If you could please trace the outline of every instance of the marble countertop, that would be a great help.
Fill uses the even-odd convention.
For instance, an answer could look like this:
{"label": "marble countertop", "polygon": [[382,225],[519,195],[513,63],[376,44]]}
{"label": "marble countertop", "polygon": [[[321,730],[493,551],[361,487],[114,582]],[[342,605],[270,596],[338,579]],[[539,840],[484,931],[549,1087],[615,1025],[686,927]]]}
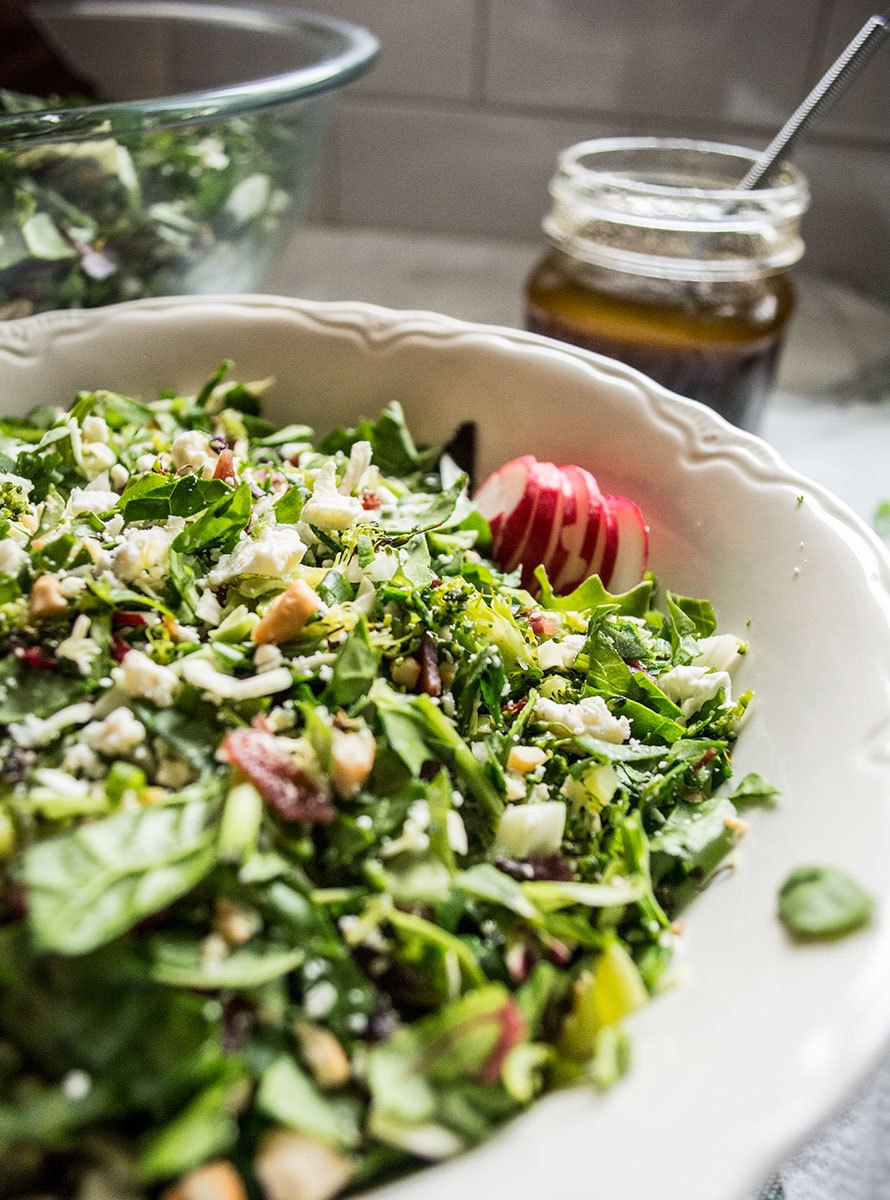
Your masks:
{"label": "marble countertop", "polygon": [[[869,523],[880,500],[890,497],[890,307],[803,272],[798,279],[799,304],[782,361],[777,388],[761,431],[791,466],[829,488]],[[539,243],[484,240],[365,230],[306,227],[300,228],[265,282],[269,292],[320,300],[360,300],[395,308],[433,310],[467,320],[522,327],[522,280],[542,250]]]}

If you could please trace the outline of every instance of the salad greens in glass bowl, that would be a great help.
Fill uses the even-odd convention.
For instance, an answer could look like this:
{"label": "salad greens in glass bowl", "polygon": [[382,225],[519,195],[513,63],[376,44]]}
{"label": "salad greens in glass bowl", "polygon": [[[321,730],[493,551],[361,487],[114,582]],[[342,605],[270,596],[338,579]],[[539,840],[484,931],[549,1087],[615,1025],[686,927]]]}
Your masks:
{"label": "salad greens in glass bowl", "polygon": [[91,307],[152,295],[248,291],[255,288],[305,208],[315,177],[334,90],[365,72],[374,60],[378,43],[364,29],[327,17],[281,9],[137,0],[83,0],[56,4],[46,0],[29,10],[61,55],[109,101],[58,100],[0,92],[0,320],[58,308]]}
{"label": "salad greens in glass bowl", "polygon": [[416,445],[395,402],[374,419],[318,437],[303,423],[277,428],[259,415],[265,383],[234,383],[223,366],[197,394],[140,399],[101,390],[80,393],[69,410],[46,406],[0,426],[0,1196],[90,1197],[321,1200],[403,1174],[476,1145],[542,1093],[579,1081],[603,1089],[625,1072],[630,1051],[621,1021],[669,983],[678,914],[726,860],[745,828],[738,811],[773,792],[757,775],[730,784],[732,751],[751,693],[734,694],[730,673],[746,645],[718,628],[709,602],[662,591],[651,574],[615,595],[594,575],[558,596],[540,566],[530,587],[491,560],[491,534],[449,452]]}

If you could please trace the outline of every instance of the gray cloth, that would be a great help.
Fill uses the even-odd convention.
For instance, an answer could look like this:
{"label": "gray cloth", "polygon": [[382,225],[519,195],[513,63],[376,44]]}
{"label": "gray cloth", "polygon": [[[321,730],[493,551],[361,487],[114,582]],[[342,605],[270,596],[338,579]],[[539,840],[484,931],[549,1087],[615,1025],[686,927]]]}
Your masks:
{"label": "gray cloth", "polygon": [[887,1057],[853,1101],[803,1148],[783,1166],[778,1175],[761,1194],[758,1200],[890,1200],[890,1057]]}

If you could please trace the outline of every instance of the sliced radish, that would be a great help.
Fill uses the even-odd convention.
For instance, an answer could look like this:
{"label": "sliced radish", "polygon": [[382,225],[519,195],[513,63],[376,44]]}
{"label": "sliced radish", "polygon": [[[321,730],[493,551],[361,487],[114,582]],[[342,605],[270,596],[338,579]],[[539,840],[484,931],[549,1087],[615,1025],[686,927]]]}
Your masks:
{"label": "sliced radish", "polygon": [[614,513],[608,502],[608,497],[602,495],[601,520],[599,534],[592,561],[592,573],[598,574],[604,586],[608,587],[614,564],[617,548],[617,526]]}
{"label": "sliced radish", "polygon": [[563,468],[560,469],[563,497],[561,519],[554,528],[551,539],[543,559],[551,586],[555,588],[555,581],[569,557],[570,547],[576,540],[583,541],[589,517],[586,507],[579,507],[575,491]]}
{"label": "sliced radish", "polygon": [[500,538],[505,519],[519,507],[527,508],[531,516],[531,499],[528,495],[528,483],[532,467],[536,460],[529,454],[508,463],[489,476],[476,493],[475,503],[480,512],[488,521],[491,527],[494,554],[497,559]]}
{"label": "sliced radish", "polygon": [[573,465],[568,465],[560,468],[572,487],[575,495],[577,514],[587,514],[584,524],[579,520],[572,526],[563,530],[562,544],[568,551],[568,556],[553,581],[554,590],[558,592],[569,592],[581,583],[593,570],[592,564],[602,518],[602,501],[598,486],[594,477],[584,469]]}
{"label": "sliced radish", "polygon": [[546,562],[546,553],[555,532],[560,526],[564,501],[563,476],[554,464],[538,462],[532,469],[530,486],[536,490],[536,502],[526,535],[514,554],[510,570],[521,564],[522,568],[521,585],[527,588],[534,582],[534,569],[538,564]]}
{"label": "sliced radish", "polygon": [[641,511],[633,501],[621,496],[606,496],[605,501],[606,507],[613,515],[616,528],[616,552],[608,581],[604,581],[611,591],[617,593],[629,590],[641,581],[648,559],[649,530]]}

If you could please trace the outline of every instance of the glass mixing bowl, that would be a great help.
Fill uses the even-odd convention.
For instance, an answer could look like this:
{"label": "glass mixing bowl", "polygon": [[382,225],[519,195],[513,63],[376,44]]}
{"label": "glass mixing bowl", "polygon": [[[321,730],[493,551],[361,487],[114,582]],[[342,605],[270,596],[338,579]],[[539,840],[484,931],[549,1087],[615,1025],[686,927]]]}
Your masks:
{"label": "glass mixing bowl", "polygon": [[51,100],[0,93],[0,320],[52,309],[97,306],[142,296],[253,291],[304,210],[316,172],[334,91],[371,67],[379,49],[376,39],[362,28],[326,16],[284,9],[160,0],[45,0],[30,7],[30,15],[61,58],[103,101]]}

